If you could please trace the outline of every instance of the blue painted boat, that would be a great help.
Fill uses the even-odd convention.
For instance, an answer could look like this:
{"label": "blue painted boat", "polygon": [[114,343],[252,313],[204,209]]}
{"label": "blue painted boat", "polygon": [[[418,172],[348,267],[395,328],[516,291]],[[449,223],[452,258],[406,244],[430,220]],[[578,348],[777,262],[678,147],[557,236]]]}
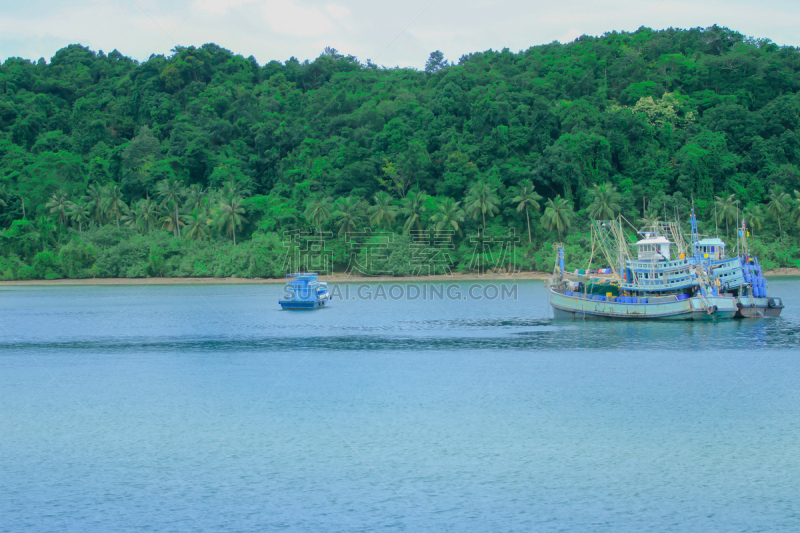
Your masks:
{"label": "blue painted boat", "polygon": [[644,237],[634,245],[636,256],[633,258],[623,231],[621,221],[593,222],[593,239],[612,265],[610,275],[592,277],[588,273],[573,275],[565,271],[563,247],[558,246],[558,260],[553,277],[549,279],[550,301],[556,318],[654,319],[663,320],[712,320],[732,318],[737,313],[736,298],[720,293],[702,269],[682,255],[672,260],[669,239],[655,231],[639,232]]}
{"label": "blue painted boat", "polygon": [[767,295],[768,283],[764,277],[757,258],[750,255],[747,246],[748,233],[744,220],[738,233],[740,246],[737,254],[732,257],[725,254],[726,244],[719,238],[700,238],[695,214],[692,210],[690,221],[692,230],[692,239],[693,257],[689,260],[703,269],[720,292],[736,299],[737,309],[736,318],[779,317],[784,307],[781,298]]}
{"label": "blue painted boat", "polygon": [[287,275],[287,279],[284,289],[284,295],[279,301],[282,309],[293,310],[310,310],[324,307],[326,302],[329,298],[328,286],[326,282],[319,282],[317,273],[296,273]]}

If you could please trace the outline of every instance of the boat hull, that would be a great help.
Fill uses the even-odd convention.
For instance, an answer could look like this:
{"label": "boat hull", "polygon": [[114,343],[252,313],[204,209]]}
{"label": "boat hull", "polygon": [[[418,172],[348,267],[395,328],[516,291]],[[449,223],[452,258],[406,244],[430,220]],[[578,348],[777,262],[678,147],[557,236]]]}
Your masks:
{"label": "boat hull", "polygon": [[737,311],[734,298],[728,297],[710,297],[706,299],[711,308],[707,309],[705,303],[699,298],[689,298],[684,300],[662,301],[655,303],[628,303],[593,300],[577,296],[570,296],[551,290],[550,301],[556,318],[565,319],[606,319],[629,320],[678,320],[709,321],[733,318]]}
{"label": "boat hull", "polygon": [[279,303],[284,310],[309,310],[318,309],[325,306],[325,300],[303,301],[291,300],[285,301],[283,300],[279,300]]}
{"label": "boat hull", "polygon": [[772,318],[780,316],[784,307],[780,298],[760,297],[743,297],[738,298],[738,309],[735,318]]}

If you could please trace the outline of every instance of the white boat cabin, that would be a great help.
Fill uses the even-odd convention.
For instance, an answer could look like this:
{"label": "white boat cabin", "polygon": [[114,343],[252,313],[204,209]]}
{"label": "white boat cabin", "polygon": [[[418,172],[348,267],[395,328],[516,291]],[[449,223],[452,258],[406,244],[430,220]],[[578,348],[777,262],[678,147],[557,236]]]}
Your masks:
{"label": "white boat cabin", "polygon": [[696,254],[703,258],[709,258],[713,260],[722,260],[724,256],[725,243],[719,238],[707,238],[705,239],[699,240],[695,246]]}
{"label": "white boat cabin", "polygon": [[644,238],[636,243],[639,260],[652,261],[670,260],[670,241],[664,236],[653,233],[643,232]]}

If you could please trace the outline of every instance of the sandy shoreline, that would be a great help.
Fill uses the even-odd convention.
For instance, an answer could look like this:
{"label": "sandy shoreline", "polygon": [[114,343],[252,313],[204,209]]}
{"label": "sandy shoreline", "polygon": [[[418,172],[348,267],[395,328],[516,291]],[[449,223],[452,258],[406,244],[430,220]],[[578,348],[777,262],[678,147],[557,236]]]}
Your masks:
{"label": "sandy shoreline", "polygon": [[[282,284],[286,280],[282,278],[230,278],[199,277],[195,278],[99,278],[77,279],[6,281],[0,281],[0,286],[22,286],[26,285],[47,286],[74,285],[194,285],[217,284]],[[496,281],[510,281],[545,280],[550,274],[542,272],[522,272],[508,275],[500,274],[466,274],[454,273],[450,275],[423,276],[381,277],[354,276],[343,274],[336,274],[320,277],[320,281],[326,281],[330,283],[390,283],[435,282],[441,283],[479,281],[487,282]],[[763,272],[766,277],[787,277],[800,276],[800,268],[782,268]]]}
{"label": "sandy shoreline", "polygon": [[[0,286],[36,285],[41,286],[81,285],[193,285],[216,284],[285,284],[285,278],[228,278],[198,277],[196,278],[99,278],[77,279],[44,280],[0,281]],[[486,282],[499,281],[544,280],[549,274],[541,272],[524,272],[513,274],[488,274],[484,275],[455,273],[451,275],[393,277],[386,276],[378,277],[355,276],[340,274],[320,276],[320,280],[332,283],[396,283],[427,282],[450,283],[474,281],[482,281]]]}

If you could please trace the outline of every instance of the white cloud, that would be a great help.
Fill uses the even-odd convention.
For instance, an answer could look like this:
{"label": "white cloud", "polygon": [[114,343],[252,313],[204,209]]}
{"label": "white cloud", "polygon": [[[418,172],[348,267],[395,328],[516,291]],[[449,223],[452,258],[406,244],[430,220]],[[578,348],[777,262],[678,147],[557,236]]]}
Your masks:
{"label": "white cloud", "polygon": [[326,4],[325,9],[328,13],[333,19],[341,19],[345,18],[350,17],[351,11],[346,7],[334,4]]}
{"label": "white cloud", "polygon": [[245,4],[256,2],[259,0],[195,0],[194,9],[216,15],[224,14],[233,8],[237,8]]}
{"label": "white cloud", "polygon": [[332,32],[335,27],[329,18],[323,12],[316,8],[302,6],[295,0],[270,0],[264,3],[262,10],[267,21],[274,31],[290,35],[301,36],[317,36]]}
{"label": "white cloud", "polygon": [[573,41],[584,34],[576,28],[571,28],[560,37],[556,39],[563,44],[568,43]]}
{"label": "white cloud", "polygon": [[262,64],[275,59],[282,61],[291,56],[314,60],[327,44],[364,61],[369,58],[380,64],[422,68],[431,51],[440,49],[448,59],[456,60],[463,54],[507,47],[514,51],[557,40],[568,42],[583,34],[598,35],[608,31],[632,31],[643,25],[656,28],[722,25],[755,37],[768,37],[780,44],[800,45],[800,1],[774,0],[767,6],[755,0],[663,0],[620,0],[602,3],[597,0],[561,0],[557,3],[534,0],[506,0],[489,4],[489,0],[407,0],[401,4],[368,0],[189,0],[74,0],[68,3],[55,0],[29,0],[6,6],[0,12],[0,59],[19,56],[34,59],[51,57],[59,48],[73,42],[108,52],[114,48],[138,60],[146,60],[152,52],[168,54],[175,44],[199,46],[210,41],[246,56],[253,55]]}

